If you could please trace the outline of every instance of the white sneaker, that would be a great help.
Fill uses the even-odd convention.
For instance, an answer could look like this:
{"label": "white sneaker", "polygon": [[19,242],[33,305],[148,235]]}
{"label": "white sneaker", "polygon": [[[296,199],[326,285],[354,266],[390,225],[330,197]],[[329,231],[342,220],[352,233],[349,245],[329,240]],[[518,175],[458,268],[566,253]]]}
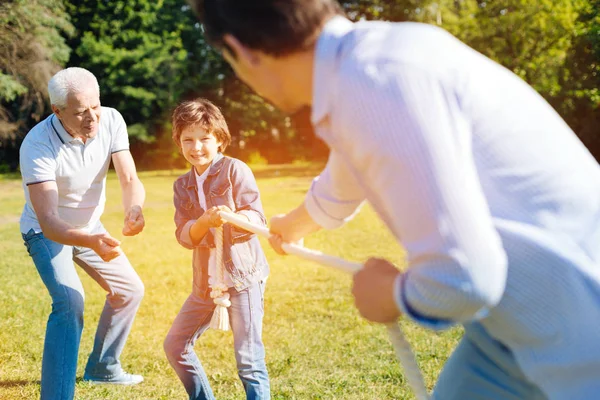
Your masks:
{"label": "white sneaker", "polygon": [[133,385],[141,383],[145,379],[140,375],[131,374],[124,372],[122,374],[109,378],[84,376],[83,380],[92,384],[105,384],[128,385]]}

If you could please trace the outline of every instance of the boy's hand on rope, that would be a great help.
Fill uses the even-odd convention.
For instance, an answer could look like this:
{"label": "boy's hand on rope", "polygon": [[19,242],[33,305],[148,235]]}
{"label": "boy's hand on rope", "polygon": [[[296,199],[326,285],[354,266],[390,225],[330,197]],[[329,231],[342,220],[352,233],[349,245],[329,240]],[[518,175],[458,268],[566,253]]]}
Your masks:
{"label": "boy's hand on rope", "polygon": [[227,222],[220,217],[219,211],[227,212],[232,214],[232,210],[227,206],[222,205],[220,206],[216,206],[212,207],[206,211],[205,215],[208,220],[208,226],[216,228],[221,226]]}
{"label": "boy's hand on rope", "polygon": [[396,321],[401,315],[397,307],[394,297],[394,285],[396,278],[401,272],[391,263],[384,259],[372,258],[366,262],[361,270],[354,274],[352,293],[355,299],[355,304],[362,316],[369,321],[381,323],[388,323]]}

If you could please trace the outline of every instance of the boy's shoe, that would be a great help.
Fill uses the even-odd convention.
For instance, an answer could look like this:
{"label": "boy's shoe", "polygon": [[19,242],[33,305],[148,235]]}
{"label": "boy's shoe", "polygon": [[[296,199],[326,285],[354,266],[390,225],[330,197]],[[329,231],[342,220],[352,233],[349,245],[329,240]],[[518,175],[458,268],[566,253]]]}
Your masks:
{"label": "boy's shoe", "polygon": [[108,378],[84,376],[83,380],[92,384],[105,384],[128,385],[133,385],[141,383],[145,379],[140,375],[131,374],[124,372],[117,376],[112,377]]}

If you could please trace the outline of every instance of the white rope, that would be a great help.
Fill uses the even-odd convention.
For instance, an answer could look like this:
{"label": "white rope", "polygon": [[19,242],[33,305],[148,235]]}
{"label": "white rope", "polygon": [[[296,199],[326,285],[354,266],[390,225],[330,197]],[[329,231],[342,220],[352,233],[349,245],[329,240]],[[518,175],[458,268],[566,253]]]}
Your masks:
{"label": "white rope", "polygon": [[227,308],[231,305],[230,296],[228,292],[228,288],[225,284],[225,269],[223,261],[223,226],[214,229],[215,247],[215,253],[217,276],[213,277],[215,279],[215,283],[211,287],[211,291],[210,295],[216,305],[216,307],[210,322],[210,328],[219,330],[228,331],[229,329],[229,318]]}
{"label": "white rope", "polygon": [[[410,345],[405,338],[398,323],[390,323],[386,325],[390,340],[395,350],[397,357],[404,369],[407,380],[414,393],[417,400],[428,400],[429,396],[425,385],[424,380],[414,354],[411,349]],[[282,243],[283,250],[290,254],[319,263],[326,266],[333,267],[348,273],[354,273],[362,268],[362,264],[345,260],[341,258],[329,255],[291,243]],[[249,231],[267,238],[271,235],[268,228],[253,224],[235,214],[221,211],[219,213],[222,219],[226,221]]]}

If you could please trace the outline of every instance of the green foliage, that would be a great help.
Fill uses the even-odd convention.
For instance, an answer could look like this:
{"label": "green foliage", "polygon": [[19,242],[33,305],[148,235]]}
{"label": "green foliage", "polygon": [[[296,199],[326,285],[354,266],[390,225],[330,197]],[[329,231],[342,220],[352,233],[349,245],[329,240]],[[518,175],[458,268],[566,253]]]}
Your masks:
{"label": "green foliage", "polygon": [[567,53],[571,46],[581,5],[580,0],[541,0],[532,2],[528,0],[508,0],[488,2],[479,2],[472,0],[473,5],[454,9],[460,17],[450,30],[471,46],[510,69],[529,83],[544,96],[553,96],[561,90],[560,82]]}
{"label": "green foliage", "polygon": [[21,137],[48,112],[47,95],[47,81],[69,59],[70,49],[66,44],[63,36],[72,34],[73,30],[61,0],[5,0],[0,3],[0,158],[16,166],[16,150]]}
{"label": "green foliage", "polygon": [[583,7],[576,26],[576,33],[574,39],[574,45],[571,49],[566,66],[566,72],[563,76],[564,80],[563,84],[566,89],[566,97],[573,99],[568,105],[573,110],[576,101],[580,99],[590,102],[592,107],[597,109],[600,105],[600,0],[592,0]]}
{"label": "green foliage", "polygon": [[[177,150],[171,142],[169,120],[171,111],[179,101],[199,96],[209,98],[223,109],[233,138],[229,153],[242,158],[256,150],[271,163],[323,157],[328,152],[321,142],[316,141],[306,115],[293,120],[279,112],[238,80],[224,61],[205,41],[199,24],[184,0],[9,0],[0,3],[0,156],[16,159],[16,142],[7,142],[6,138],[19,138],[49,111],[45,92],[48,78],[66,62],[90,69],[100,80],[103,104],[117,108],[125,116],[138,162],[144,168],[172,168],[182,164]],[[440,25],[474,48],[515,72],[542,94],[560,113],[586,144],[600,157],[600,0],[339,0],[351,19],[379,19],[397,21],[416,21]]]}
{"label": "green foliage", "polygon": [[258,151],[254,151],[249,154],[248,158],[248,162],[254,165],[264,165],[268,164],[268,160],[263,157]]}
{"label": "green foliage", "polygon": [[[173,0],[154,1],[146,0],[126,1],[72,0],[67,2],[67,8],[79,33],[69,43],[76,51],[68,64],[89,68],[101,82],[103,104],[118,108],[129,124],[144,126],[130,131],[134,138],[144,142],[152,142],[156,125],[160,125],[169,116],[169,111],[190,87],[201,86],[212,78],[211,55],[204,44],[199,27],[189,11],[183,10],[181,2]],[[213,58],[221,66],[222,62]]]}
{"label": "green foliage", "polygon": [[[176,166],[180,164],[166,125],[171,111],[179,101],[200,96],[209,98],[222,108],[227,119],[233,138],[229,153],[241,157],[249,149],[258,149],[272,162],[290,161],[294,156],[306,153],[290,120],[252,92],[234,76],[219,54],[206,44],[197,20],[183,0],[150,1],[146,0],[119,1],[87,0],[71,0],[66,5],[79,34],[68,43],[76,50],[69,63],[90,69],[101,82],[103,104],[117,108],[130,126],[129,134],[137,143],[133,150],[144,155],[141,166],[151,168]],[[272,132],[279,133],[279,144],[271,145]]]}
{"label": "green foliage", "polygon": [[378,0],[371,1],[367,0],[353,0],[347,1],[341,0],[340,2],[344,8],[349,17],[354,20],[364,19],[371,20],[406,21],[433,22],[437,20],[439,14],[444,6],[444,2],[437,2],[434,0]]}
{"label": "green foliage", "polygon": [[550,100],[557,110],[566,118],[568,122],[578,134],[580,138],[600,162],[600,0],[591,0],[583,7],[576,25],[576,33],[565,64],[564,73],[561,77],[562,90]]}
{"label": "green foliage", "polygon": [[23,84],[18,81],[12,76],[0,73],[0,101],[5,102],[9,102],[14,100],[21,95],[27,93],[28,89]]}

